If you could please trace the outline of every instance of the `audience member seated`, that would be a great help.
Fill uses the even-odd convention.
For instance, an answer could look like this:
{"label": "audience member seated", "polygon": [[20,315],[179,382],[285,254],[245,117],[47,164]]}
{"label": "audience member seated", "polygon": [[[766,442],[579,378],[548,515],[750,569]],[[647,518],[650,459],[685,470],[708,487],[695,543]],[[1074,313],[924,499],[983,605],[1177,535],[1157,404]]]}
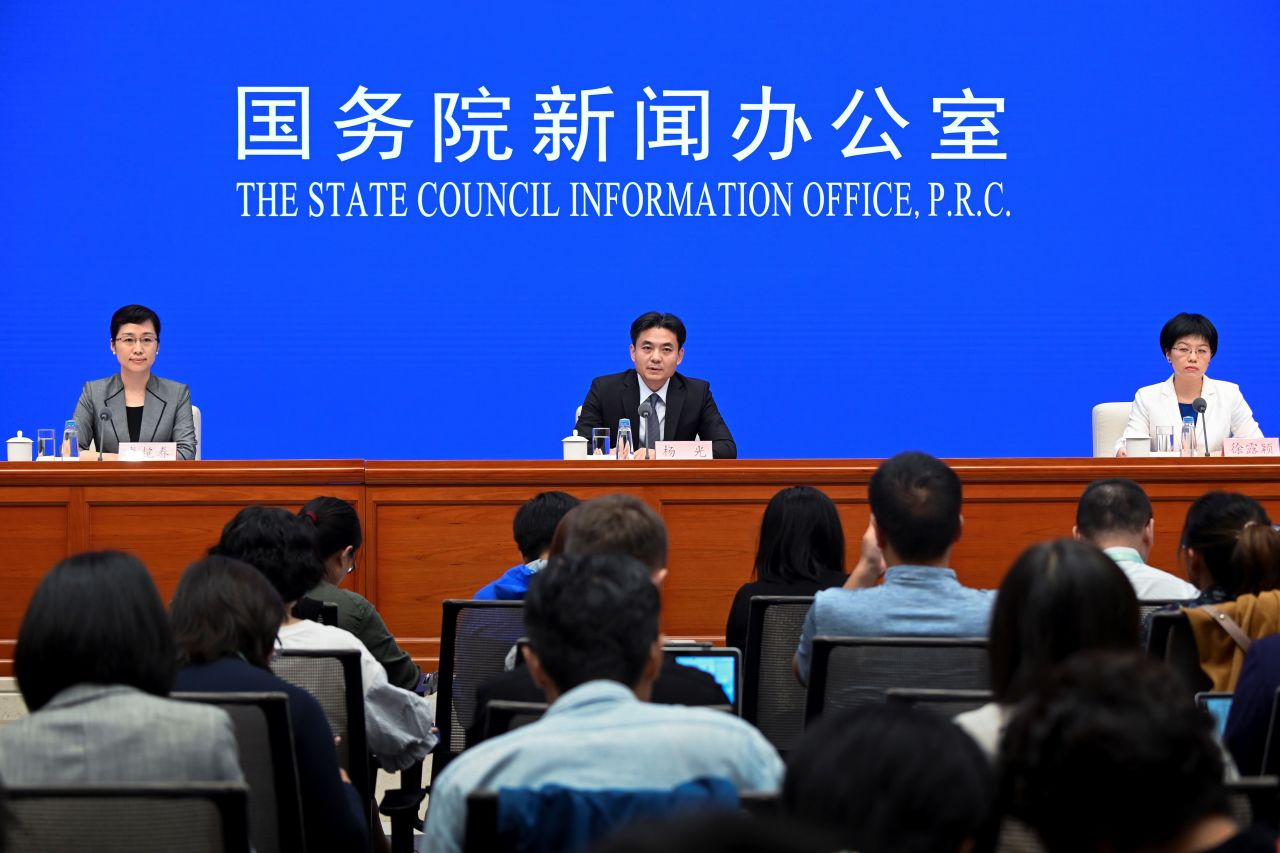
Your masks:
{"label": "audience member seated", "polygon": [[565,492],[550,491],[537,494],[522,505],[515,515],[513,523],[514,540],[524,562],[509,569],[500,577],[478,590],[473,598],[479,600],[522,600],[525,596],[530,579],[546,565],[552,539],[562,518],[580,503],[579,499]]}
{"label": "audience member seated", "polygon": [[367,821],[358,794],[340,769],[334,738],[321,706],[309,692],[275,676],[268,667],[285,608],[278,594],[256,568],[226,557],[208,557],[188,567],[180,580],[169,609],[179,665],[175,689],[184,692],[279,692],[287,695],[308,851],[353,851],[365,848]]}
{"label": "audience member seated", "polygon": [[1075,656],[1055,672],[1048,684],[1028,697],[1010,722],[997,767],[1003,799],[1010,813],[1032,826],[1050,853],[1128,853],[1133,850],[1154,853],[1276,853],[1276,837],[1258,827],[1242,828],[1234,820],[1223,778],[1223,758],[1210,717],[1190,702],[1178,677],[1162,664],[1138,654],[1094,653]]}
{"label": "audience member seated", "polygon": [[726,623],[726,645],[746,650],[749,603],[752,596],[780,595],[807,596],[828,588],[841,586],[849,579],[845,572],[845,537],[836,507],[827,495],[816,488],[800,485],[781,490],[770,500],[762,518],[757,552],[752,572],[753,580],[740,587],[733,600]]}
{"label": "audience member seated", "polygon": [[161,599],[145,566],[136,557],[117,552],[93,552],[74,556],[56,565],[37,585],[19,629],[14,656],[14,673],[30,714],[0,728],[0,777],[10,786],[64,786],[113,783],[242,782],[233,723],[223,710],[169,699],[176,669],[174,643]]}
{"label": "audience member seated", "polygon": [[387,671],[388,680],[394,685],[407,690],[417,690],[422,673],[409,654],[399,647],[378,612],[370,602],[358,593],[340,587],[343,580],[355,570],[355,554],[362,544],[363,536],[358,514],[348,502],[332,497],[318,497],[305,504],[298,515],[316,527],[317,553],[325,568],[321,582],[305,594],[306,599],[335,604],[338,609],[338,627],[356,636]]}
{"label": "audience member seated", "polygon": [[1228,563],[1228,571],[1246,591],[1231,600],[1185,611],[1197,644],[1201,667],[1212,681],[1214,691],[1233,691],[1253,640],[1280,633],[1280,533],[1267,523],[1250,521],[1237,531]]}
{"label": "audience member seated", "polygon": [[[1280,686],[1280,635],[1261,638],[1253,642],[1245,656],[1243,666],[1236,684],[1224,735],[1224,740],[1241,774],[1250,776],[1263,774],[1263,759],[1277,690]],[[1280,744],[1272,744],[1272,750],[1280,750]]]}
{"label": "audience member seated", "polygon": [[426,756],[439,739],[432,731],[432,715],[429,703],[415,694],[390,684],[385,670],[355,636],[339,628],[293,617],[292,609],[296,601],[319,582],[324,570],[316,554],[314,526],[283,509],[250,505],[238,513],[224,528],[219,542],[209,551],[212,556],[223,556],[249,563],[265,576],[285,604],[286,612],[277,637],[282,649],[327,650],[355,650],[360,653],[368,746],[387,770],[405,769]]}
{"label": "audience member seated", "polygon": [[1154,542],[1155,523],[1151,503],[1145,491],[1133,480],[1117,478],[1095,481],[1088,486],[1079,500],[1073,535],[1102,549],[1122,569],[1140,600],[1187,600],[1195,598],[1200,592],[1195,586],[1168,572],[1152,567],[1146,563]]}
{"label": "audience member seated", "polygon": [[971,735],[992,760],[995,756],[1000,736],[1015,705],[1041,683],[1057,665],[1079,651],[1093,649],[1131,651],[1138,648],[1139,622],[1137,601],[1131,584],[1117,563],[1089,543],[1064,539],[1031,546],[1019,556],[1003,579],[993,611],[988,647],[993,703],[957,716],[955,722]]}
{"label": "audience member seated", "polygon": [[[619,554],[631,557],[649,568],[653,584],[660,587],[667,574],[668,534],[662,518],[642,501],[632,495],[612,494],[588,501],[567,514],[556,533],[553,554],[563,553],[575,556],[590,556],[600,554]],[[650,699],[661,704],[704,705],[729,705],[729,700],[711,675],[695,668],[680,665],[665,656]],[[483,709],[493,700],[543,702],[543,693],[526,667],[519,666],[477,687],[475,717],[467,731],[467,743],[477,743],[483,724]]]}
{"label": "audience member seated", "polygon": [[[1255,593],[1275,587],[1276,568],[1260,565],[1247,548],[1237,553],[1241,530],[1251,522],[1270,526],[1270,521],[1265,510],[1255,499],[1238,493],[1211,491],[1198,498],[1188,510],[1179,542],[1179,551],[1190,581],[1201,592],[1184,607],[1222,604],[1246,593]],[[1142,634],[1144,642],[1149,633],[1151,614],[1144,621]],[[1169,606],[1162,611],[1178,610],[1178,606]]]}
{"label": "audience member seated", "polygon": [[996,785],[990,764],[967,736],[942,716],[914,708],[877,705],[825,716],[804,736],[789,756],[782,795],[783,813],[810,825],[838,832],[842,849],[867,853],[980,853],[993,849],[999,823],[996,814]]}
{"label": "audience member seated", "polygon": [[883,554],[883,561],[864,560],[851,575],[848,587],[818,592],[804,623],[794,666],[801,681],[807,683],[813,639],[818,636],[897,636],[974,637],[986,635],[994,593],[962,586],[949,565],[953,545],[961,535],[961,482],[953,470],[940,460],[920,452],[903,452],[882,463],[870,480],[868,492],[876,543]]}
{"label": "audience member seated", "polygon": [[[527,668],[552,705],[540,720],[467,750],[451,762],[434,783],[426,825],[425,849],[440,853],[462,849],[467,795],[474,791],[557,785],[596,793],[664,789],[699,780],[720,780],[740,791],[776,791],[782,776],[782,764],[772,746],[752,727],[732,715],[708,709],[660,705],[646,701],[663,660],[659,623],[659,596],[648,566],[620,554],[586,557],[556,556],[532,581],[523,608],[529,643],[524,649]],[[568,832],[569,827],[553,826],[551,831]]]}

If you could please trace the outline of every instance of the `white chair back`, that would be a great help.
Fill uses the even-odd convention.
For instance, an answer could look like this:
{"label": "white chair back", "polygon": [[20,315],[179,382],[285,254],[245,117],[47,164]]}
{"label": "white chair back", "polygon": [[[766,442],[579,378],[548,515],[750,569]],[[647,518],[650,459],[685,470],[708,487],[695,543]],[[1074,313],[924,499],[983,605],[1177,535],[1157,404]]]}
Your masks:
{"label": "white chair back", "polygon": [[1092,409],[1093,457],[1112,457],[1116,454],[1115,443],[1123,434],[1128,419],[1131,403],[1123,402],[1109,402],[1098,404]]}
{"label": "white chair back", "polygon": [[195,460],[202,460],[202,444],[201,440],[202,432],[202,417],[200,408],[192,404],[192,412],[196,443]]}

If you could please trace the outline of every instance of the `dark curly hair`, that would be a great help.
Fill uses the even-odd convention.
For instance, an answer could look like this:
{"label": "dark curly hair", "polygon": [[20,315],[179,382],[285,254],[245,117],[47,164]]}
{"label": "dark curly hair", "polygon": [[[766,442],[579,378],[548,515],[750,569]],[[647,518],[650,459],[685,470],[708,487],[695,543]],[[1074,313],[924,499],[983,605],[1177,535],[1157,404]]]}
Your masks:
{"label": "dark curly hair", "polygon": [[209,555],[229,557],[252,565],[265,576],[286,604],[293,604],[321,581],[324,570],[316,551],[315,529],[312,524],[279,507],[249,506],[240,511],[223,529],[219,542],[210,549]]}

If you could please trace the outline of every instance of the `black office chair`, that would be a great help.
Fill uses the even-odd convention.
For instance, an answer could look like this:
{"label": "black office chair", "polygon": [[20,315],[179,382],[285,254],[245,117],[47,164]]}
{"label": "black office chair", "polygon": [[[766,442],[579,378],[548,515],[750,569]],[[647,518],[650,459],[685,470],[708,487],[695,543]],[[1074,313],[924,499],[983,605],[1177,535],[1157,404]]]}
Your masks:
{"label": "black office chair", "polygon": [[792,664],[805,618],[813,602],[813,596],[754,596],[749,601],[747,646],[745,650],[741,708],[743,718],[755,725],[780,753],[784,754],[792,748],[804,731],[805,689],[793,673]]}
{"label": "black office chair", "polygon": [[484,720],[482,728],[482,740],[487,740],[536,721],[541,718],[548,708],[548,704],[503,700],[491,700],[484,710]]}
{"label": "black office chair", "polygon": [[171,698],[211,705],[223,709],[231,717],[236,733],[240,764],[248,784],[251,839],[255,853],[304,853],[306,846],[294,742],[286,694],[278,692],[254,693],[204,692],[173,693]]}
{"label": "black office chair", "polygon": [[814,639],[805,714],[806,726],[827,710],[835,710],[885,702],[885,692],[892,688],[921,688],[967,690],[990,690],[990,683],[986,638],[844,637],[819,637]]}
{"label": "black office chair", "polygon": [[1188,603],[1187,600],[1175,599],[1141,599],[1138,601],[1139,609],[1139,624],[1144,624],[1148,616],[1166,607],[1179,607],[1184,606]]}
{"label": "black office chair", "polygon": [[924,709],[950,719],[958,715],[981,707],[991,702],[993,694],[988,690],[954,690],[923,688],[890,688],[885,693],[886,701],[890,704],[905,705]]}
{"label": "black office chair", "polygon": [[507,657],[523,633],[523,601],[451,600],[443,602],[443,615],[441,633],[441,652],[437,693],[436,718],[440,741],[433,753],[431,774],[433,782],[452,759],[466,748],[466,730],[474,721],[476,713],[476,687],[504,671]]}
{"label": "black office chair", "polygon": [[189,853],[250,853],[247,788],[237,783],[142,784],[120,783],[66,787],[7,787],[6,850],[12,853],[46,853],[90,848],[98,853],[169,853],[179,850]]}
{"label": "black office chair", "polygon": [[1212,691],[1213,687],[1212,679],[1205,674],[1200,664],[1199,653],[1194,634],[1185,612],[1180,610],[1166,613],[1155,613],[1152,617],[1147,649],[1148,656],[1164,662],[1178,674],[1188,691],[1188,698],[1192,698],[1196,693]]}

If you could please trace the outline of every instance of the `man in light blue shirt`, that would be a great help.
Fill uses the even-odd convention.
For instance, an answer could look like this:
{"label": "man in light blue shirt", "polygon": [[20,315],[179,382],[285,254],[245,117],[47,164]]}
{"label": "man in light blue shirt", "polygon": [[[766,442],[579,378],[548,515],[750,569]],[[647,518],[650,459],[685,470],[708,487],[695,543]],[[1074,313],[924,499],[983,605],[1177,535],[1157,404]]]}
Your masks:
{"label": "man in light blue shirt", "polygon": [[953,545],[959,538],[962,526],[960,480],[953,470],[940,460],[921,452],[905,452],[883,462],[872,476],[868,489],[875,542],[884,556],[879,559],[865,554],[844,587],[818,592],[805,621],[793,666],[802,683],[808,681],[813,639],[819,636],[851,636],[986,637],[995,591],[971,589],[960,584],[949,565]]}
{"label": "man in light blue shirt", "polygon": [[1150,499],[1140,485],[1130,479],[1115,478],[1095,481],[1086,488],[1077,506],[1076,524],[1072,531],[1074,538],[1089,542],[1102,550],[1117,563],[1132,584],[1139,601],[1166,600],[1190,600],[1200,595],[1200,590],[1180,577],[1146,564],[1154,539],[1154,517]]}
{"label": "man in light blue shirt", "polygon": [[524,562],[509,569],[500,577],[478,590],[473,597],[478,600],[522,600],[526,593],[530,579],[545,566],[553,536],[562,518],[581,502],[566,492],[550,491],[537,494],[521,506],[513,519],[513,535]]}
{"label": "man in light blue shirt", "polygon": [[558,556],[534,577],[526,597],[524,614],[529,643],[523,650],[529,670],[552,704],[543,719],[464,751],[447,767],[433,785],[426,825],[425,850],[446,853],[463,849],[467,796],[474,791],[539,787],[552,784],[588,791],[669,789],[694,779],[722,779],[740,791],[766,792],[779,790],[784,767],[775,750],[754,727],[723,711],[648,703],[652,684],[662,665],[658,590],[647,567],[631,557],[610,554],[585,557]]}

